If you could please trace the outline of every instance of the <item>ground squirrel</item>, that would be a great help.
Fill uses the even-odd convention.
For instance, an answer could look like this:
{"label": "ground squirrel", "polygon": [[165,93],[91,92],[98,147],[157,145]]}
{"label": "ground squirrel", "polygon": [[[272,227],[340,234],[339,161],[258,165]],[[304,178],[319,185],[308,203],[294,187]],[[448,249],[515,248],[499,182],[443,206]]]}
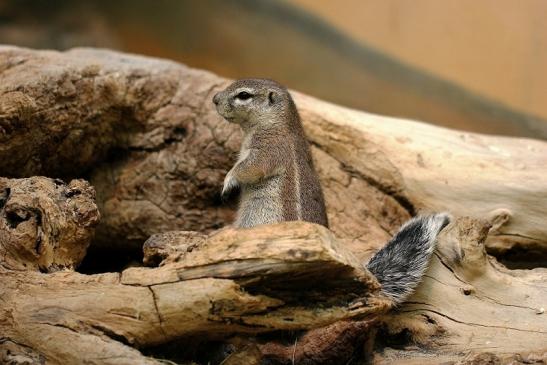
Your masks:
{"label": "ground squirrel", "polygon": [[[310,151],[297,109],[287,89],[274,81],[263,79],[243,79],[235,82],[214,96],[213,101],[219,114],[229,122],[240,124],[244,134],[239,158],[224,180],[222,195],[227,196],[236,186],[241,188],[240,202],[235,226],[241,228],[284,221],[302,220],[320,224],[328,227],[325,204],[318,176],[314,169]],[[396,235],[365,265],[376,277],[382,286],[382,292],[396,303],[401,303],[412,293],[426,271],[435,246],[438,233],[450,222],[449,216],[445,213],[417,217],[404,224]]]}
{"label": "ground squirrel", "polygon": [[328,223],[322,190],[317,173],[314,168],[309,146],[295,104],[286,88],[272,80],[260,79],[243,79],[235,82],[214,96],[213,101],[219,114],[229,122],[239,124],[244,132],[243,140],[238,160],[226,176],[222,192],[223,198],[238,186],[242,189],[235,227],[251,227],[256,225],[287,221],[301,220],[319,224],[328,227]]}

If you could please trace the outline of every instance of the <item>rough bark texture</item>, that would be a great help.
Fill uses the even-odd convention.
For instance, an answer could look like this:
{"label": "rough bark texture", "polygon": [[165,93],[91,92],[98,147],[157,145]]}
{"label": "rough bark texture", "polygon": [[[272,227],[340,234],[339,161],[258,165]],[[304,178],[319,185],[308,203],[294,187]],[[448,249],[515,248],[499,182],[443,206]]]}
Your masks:
{"label": "rough bark texture", "polygon": [[84,180],[74,180],[67,184],[62,181],[39,177],[24,179],[9,179],[0,177],[0,242],[1,264],[13,270],[39,270],[43,272],[51,272],[62,269],[72,269],[79,264],[84,257],[95,227],[99,221],[99,212],[95,202],[95,190]]}
{"label": "rough bark texture", "polygon": [[[349,110],[294,93],[324,188],[330,223],[336,239],[326,230],[301,223],[239,232],[229,229],[205,236],[232,221],[233,207],[220,204],[219,193],[223,177],[233,163],[242,136],[236,127],[223,121],[212,108],[211,97],[229,81],[176,63],[100,50],[77,49],[62,53],[0,46],[0,176],[22,178],[37,175],[67,179],[87,178],[95,188],[102,218],[91,247],[106,253],[93,259],[102,260],[109,250],[136,251],[152,235],[145,245],[145,263],[155,268],[129,268],[120,273],[82,275],[69,270],[80,262],[99,218],[91,187],[80,179],[67,184],[46,178],[0,179],[0,255],[3,280],[0,284],[0,355],[3,362],[60,363],[80,362],[82,355],[91,363],[158,363],[137,351],[199,334],[206,338],[237,333],[254,335],[264,331],[305,329],[384,312],[390,304],[377,295],[377,285],[358,264],[383,245],[406,219],[420,211],[449,211],[455,216],[471,216],[452,223],[439,240],[441,245],[422,286],[410,301],[380,322],[373,363],[436,363],[440,362],[481,363],[540,361],[547,350],[545,269],[508,270],[486,255],[485,248],[505,259],[527,259],[526,266],[544,265],[547,254],[547,175],[547,144],[539,141],[478,135]],[[351,323],[292,336],[288,342],[257,336],[257,343],[231,355],[275,358],[279,361],[327,361],[330,342],[355,348],[375,335],[368,324]],[[306,360],[306,354],[316,351],[318,357]],[[364,303],[357,298],[371,294]]]}
{"label": "rough bark texture", "polygon": [[[547,360],[547,317],[545,313],[545,305],[547,298],[547,269],[525,270],[508,270],[486,254],[484,245],[490,226],[483,222],[461,217],[452,227],[441,232],[437,251],[430,268],[419,290],[402,306],[395,312],[386,317],[383,335],[403,334],[414,339],[414,345],[404,348],[411,351],[412,356],[406,351],[382,351],[380,364],[389,364],[396,360],[401,363],[439,364],[439,356],[446,361],[457,361],[461,355],[456,352],[476,354],[487,352],[503,359],[517,354],[523,358]],[[431,357],[433,348],[436,357]],[[477,363],[490,363],[486,361]]]}
{"label": "rough bark texture", "polygon": [[[3,47],[0,51],[0,170],[4,176],[19,177],[38,175],[69,178],[87,176],[96,189],[103,218],[94,245],[140,246],[151,234],[180,229],[205,232],[218,228],[231,221],[234,212],[220,203],[218,189],[238,150],[241,135],[237,127],[222,120],[214,111],[211,99],[228,81],[207,72],[191,69],[172,62],[91,49],[77,49],[62,53]],[[390,237],[401,223],[418,211],[448,210],[456,215],[467,215],[491,221],[494,226],[486,244],[498,253],[524,248],[544,255],[547,251],[547,229],[542,223],[547,213],[547,204],[537,204],[547,199],[544,168],[547,163],[547,145],[541,141],[486,136],[438,128],[410,121],[372,115],[335,106],[295,93],[295,100],[302,116],[325,191],[331,225],[337,235],[350,241],[353,250],[361,257],[367,257]]]}
{"label": "rough bark texture", "polygon": [[[3,262],[0,268],[3,279],[0,289],[2,301],[0,313],[0,354],[3,362],[24,363],[18,360],[33,357],[60,364],[85,362],[94,364],[155,363],[153,359],[142,356],[135,348],[143,348],[166,343],[181,338],[201,335],[203,339],[227,336],[233,333],[253,334],[284,330],[301,330],[327,325],[336,321],[357,318],[375,318],[389,309],[390,302],[379,294],[379,285],[354,257],[341,246],[325,227],[300,222],[265,226],[239,232],[231,229],[215,233],[176,259],[158,268],[130,268],[120,273],[82,275],[71,271],[43,274],[24,264],[31,260],[21,255],[16,259],[30,270],[17,270]],[[50,250],[45,249],[38,254],[38,261],[48,254],[56,261],[65,256],[64,250]],[[6,238],[19,237],[28,229],[21,224],[6,232]],[[73,240],[72,247],[86,246],[87,239]],[[0,247],[2,257],[12,246]],[[51,242],[51,233],[45,232],[45,242]],[[56,207],[45,208],[46,215]],[[27,241],[34,242],[34,237],[27,237]]]}
{"label": "rough bark texture", "polygon": [[201,233],[190,231],[172,231],[153,235],[144,243],[143,248],[144,255],[143,262],[145,266],[156,266],[163,265],[170,261],[178,261],[181,256],[197,248],[205,240],[207,236]]}

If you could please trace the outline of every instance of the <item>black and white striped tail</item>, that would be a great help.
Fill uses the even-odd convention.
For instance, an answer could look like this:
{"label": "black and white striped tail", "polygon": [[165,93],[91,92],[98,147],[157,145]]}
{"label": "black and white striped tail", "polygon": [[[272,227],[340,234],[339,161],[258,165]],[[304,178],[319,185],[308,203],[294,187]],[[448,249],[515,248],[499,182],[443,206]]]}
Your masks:
{"label": "black and white striped tail", "polygon": [[431,256],[434,251],[438,234],[450,221],[450,216],[444,213],[425,216],[418,216],[405,223],[394,237],[379,251],[372,258],[367,265],[367,269],[374,274],[382,286],[382,292],[397,304],[402,303],[415,289],[428,267]]}

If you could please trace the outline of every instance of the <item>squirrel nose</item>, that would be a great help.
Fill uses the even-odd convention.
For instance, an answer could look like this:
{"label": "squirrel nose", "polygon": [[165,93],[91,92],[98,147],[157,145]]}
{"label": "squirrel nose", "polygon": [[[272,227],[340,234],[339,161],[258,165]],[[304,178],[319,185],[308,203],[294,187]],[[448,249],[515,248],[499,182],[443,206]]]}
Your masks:
{"label": "squirrel nose", "polygon": [[219,101],[220,103],[220,98],[219,93],[218,93],[214,95],[213,99],[213,103],[216,105],[218,105]]}

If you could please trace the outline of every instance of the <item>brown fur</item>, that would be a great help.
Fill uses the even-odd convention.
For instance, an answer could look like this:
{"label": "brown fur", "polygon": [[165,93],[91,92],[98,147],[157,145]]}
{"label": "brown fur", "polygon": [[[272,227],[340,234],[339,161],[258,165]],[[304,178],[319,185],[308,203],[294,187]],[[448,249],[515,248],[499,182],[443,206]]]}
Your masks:
{"label": "brown fur", "polygon": [[[240,158],[226,177],[223,193],[226,194],[238,184],[242,189],[241,198],[236,225],[240,227],[250,227],[258,224],[273,223],[283,221],[303,220],[329,227],[323,195],[318,176],[314,168],[309,146],[295,105],[287,89],[271,80],[253,79],[237,81],[215,96],[214,101],[220,114],[229,121],[240,124],[244,132],[244,138],[241,149]],[[243,91],[252,96],[244,100],[237,98]]]}

